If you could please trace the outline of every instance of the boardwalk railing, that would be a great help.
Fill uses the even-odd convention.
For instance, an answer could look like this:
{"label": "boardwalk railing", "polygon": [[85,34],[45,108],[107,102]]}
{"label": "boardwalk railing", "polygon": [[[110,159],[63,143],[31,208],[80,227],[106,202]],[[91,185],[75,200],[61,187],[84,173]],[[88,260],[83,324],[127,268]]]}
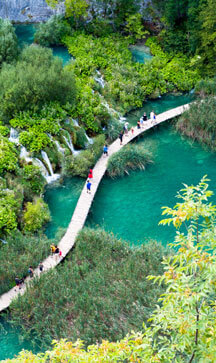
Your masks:
{"label": "boardwalk railing", "polygon": [[[125,145],[146,131],[159,124],[180,115],[185,111],[189,109],[190,104],[186,104],[158,115],[154,123],[150,120],[144,122],[144,127],[140,129],[134,128],[134,133],[129,132],[129,135],[124,137],[123,145],[120,145],[119,138],[109,146],[109,156],[101,156],[101,157],[96,164],[93,170],[93,178],[91,190],[91,194],[88,194],[85,185],[82,191],[72,217],[71,221],[65,234],[61,240],[58,246],[62,253],[61,259],[54,256],[50,256],[43,261],[44,271],[48,271],[49,269],[53,268],[61,262],[63,258],[67,255],[74,245],[77,235],[84,225],[90,209],[93,200],[101,180],[106,172],[108,160],[111,155],[117,152]],[[17,286],[0,296],[0,312],[5,309],[8,308],[14,298],[20,294],[24,294],[27,285],[31,279],[28,277],[25,282],[20,291]],[[40,272],[38,268],[34,270],[34,276],[40,276]]]}

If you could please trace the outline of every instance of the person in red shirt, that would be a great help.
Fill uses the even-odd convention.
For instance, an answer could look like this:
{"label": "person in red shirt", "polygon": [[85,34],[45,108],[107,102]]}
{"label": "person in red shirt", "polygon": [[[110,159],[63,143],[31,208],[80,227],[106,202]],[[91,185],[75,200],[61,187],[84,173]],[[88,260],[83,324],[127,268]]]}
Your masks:
{"label": "person in red shirt", "polygon": [[91,169],[89,170],[88,179],[92,179],[93,177],[93,170]]}

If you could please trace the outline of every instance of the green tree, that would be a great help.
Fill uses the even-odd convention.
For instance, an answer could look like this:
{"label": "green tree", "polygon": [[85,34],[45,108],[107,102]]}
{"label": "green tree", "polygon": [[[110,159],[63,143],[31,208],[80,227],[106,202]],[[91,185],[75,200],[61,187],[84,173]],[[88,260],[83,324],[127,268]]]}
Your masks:
{"label": "green tree", "polygon": [[201,39],[201,45],[199,51],[202,57],[203,71],[207,70],[208,75],[212,76],[215,75],[216,59],[216,2],[213,0],[207,0],[207,4],[202,10],[200,14],[200,18],[202,25],[202,29],[200,33]]}
{"label": "green tree", "polygon": [[18,41],[13,27],[9,20],[5,20],[0,18],[0,67],[3,62],[5,62],[10,63],[16,60],[18,53]]}
{"label": "green tree", "polygon": [[10,172],[14,172],[17,168],[17,160],[18,162],[17,154],[16,150],[13,144],[5,137],[0,134],[0,175],[3,175],[6,171]]}
{"label": "green tree", "polygon": [[50,215],[48,207],[46,203],[40,198],[33,203],[29,202],[26,205],[26,209],[23,216],[24,228],[25,231],[32,232],[38,232],[42,227],[42,226],[50,220]]}
{"label": "green tree", "polygon": [[24,49],[18,62],[14,65],[4,64],[0,75],[0,98],[2,118],[7,119],[14,117],[15,114],[25,110],[38,111],[45,105],[53,101],[62,104],[69,102],[73,104],[75,100],[76,91],[74,78],[72,72],[67,72],[67,70],[62,67],[62,62],[59,58],[54,57],[51,50],[34,45]]}
{"label": "green tree", "polygon": [[41,23],[37,29],[37,30],[34,36],[34,41],[39,44],[43,46],[58,45],[62,43],[62,40],[63,36],[69,35],[70,31],[70,27],[68,23],[64,20],[63,20],[62,16],[53,16],[45,23]]}
{"label": "green tree", "polygon": [[145,38],[146,35],[150,33],[146,30],[144,30],[144,28],[142,24],[142,15],[138,13],[137,14],[133,14],[127,17],[126,20],[127,24],[126,22],[125,30],[129,33],[129,35],[133,37],[137,40]]}

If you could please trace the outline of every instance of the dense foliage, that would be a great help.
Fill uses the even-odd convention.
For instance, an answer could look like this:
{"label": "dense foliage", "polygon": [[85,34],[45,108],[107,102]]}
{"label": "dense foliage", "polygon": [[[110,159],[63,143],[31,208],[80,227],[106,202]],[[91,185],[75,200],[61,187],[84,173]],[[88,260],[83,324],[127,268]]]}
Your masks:
{"label": "dense foliage", "polygon": [[50,215],[48,207],[44,201],[40,198],[33,202],[35,203],[28,202],[26,205],[26,209],[24,212],[23,220],[24,224],[24,231],[33,232],[39,232],[43,225],[49,221],[50,219]]}
{"label": "dense foliage", "polygon": [[[139,247],[131,248],[127,243],[120,240],[100,229],[94,230],[86,228],[79,235],[76,242],[76,247],[63,264],[43,275],[40,279],[33,282],[33,288],[28,290],[23,298],[19,298],[11,305],[12,319],[17,324],[23,326],[23,335],[34,333],[43,345],[49,344],[53,338],[67,338],[75,340],[79,337],[88,344],[105,339],[119,340],[131,329],[138,330],[142,328],[142,322],[147,320],[159,295],[164,288],[155,286],[145,278],[149,273],[160,274],[163,270],[161,262],[167,251],[160,245],[154,242],[150,242]],[[40,293],[40,299],[36,298]]]}
{"label": "dense foliage", "polygon": [[0,101],[1,105],[0,112],[1,116],[5,119],[13,118],[16,113],[27,110],[38,111],[44,104],[57,101],[62,104],[66,104],[68,100],[73,105],[75,98],[75,84],[72,72],[67,72],[62,66],[62,61],[52,55],[52,51],[38,46],[31,46],[24,49],[17,63],[13,65],[4,64],[0,74]]}
{"label": "dense foliage", "polygon": [[4,174],[6,171],[11,172],[16,170],[17,168],[17,160],[18,162],[17,154],[16,150],[13,144],[9,142],[9,140],[5,137],[0,134],[0,176]]}
{"label": "dense foliage", "polygon": [[172,224],[178,229],[173,244],[177,249],[175,255],[166,257],[164,261],[165,272],[160,276],[152,276],[148,278],[158,284],[164,283],[167,287],[165,293],[160,297],[159,302],[150,320],[151,327],[144,326],[143,333],[132,333],[116,343],[110,343],[105,340],[100,344],[90,345],[86,351],[80,340],[73,344],[65,341],[56,342],[53,350],[35,357],[31,352],[22,352],[19,357],[10,362],[22,362],[25,358],[37,362],[45,362],[50,359],[54,362],[62,361],[73,362],[120,362],[127,361],[152,363],[157,362],[177,363],[190,362],[211,363],[215,361],[216,355],[215,297],[216,291],[215,283],[216,275],[216,254],[215,249],[216,245],[215,228],[216,207],[207,201],[213,193],[208,188],[207,181],[204,177],[197,186],[185,186],[178,195],[179,202],[172,208],[165,207],[163,213],[170,217],[160,222],[164,224]]}
{"label": "dense foliage", "polygon": [[11,63],[15,61],[18,55],[18,41],[13,27],[9,20],[5,20],[0,18],[0,68],[3,62]]}
{"label": "dense foliage", "polygon": [[63,173],[66,175],[80,176],[86,178],[88,175],[89,169],[93,167],[100,156],[101,156],[105,139],[104,135],[100,135],[94,138],[94,143],[88,146],[88,148],[80,153],[78,156],[74,157],[74,155],[69,155],[64,159]]}
{"label": "dense foliage", "polygon": [[[29,234],[24,235],[19,231],[17,230],[7,236],[6,243],[2,244],[0,248],[0,257],[1,261],[0,268],[0,294],[1,294],[7,291],[15,285],[15,277],[21,278],[28,276],[28,269],[30,265],[35,268],[50,252],[49,246],[51,242],[43,235],[34,236]],[[9,217],[9,210],[8,215]]]}
{"label": "dense foliage", "polygon": [[143,170],[145,169],[146,165],[152,162],[152,153],[148,149],[148,145],[140,145],[132,144],[126,146],[119,151],[111,156],[108,161],[108,165],[107,169],[108,175],[113,178],[119,176],[124,176],[125,174],[129,174],[129,171],[138,169]]}
{"label": "dense foliage", "polygon": [[[79,100],[76,106],[75,113],[75,117],[79,118],[81,123],[86,123],[89,128],[97,131],[97,123],[95,123],[99,118],[99,111],[103,118],[100,122],[103,126],[107,124],[107,118],[103,115],[107,107],[111,113],[113,108],[125,113],[131,109],[142,106],[143,102],[147,97],[154,98],[169,91],[188,91],[193,87],[199,78],[198,72],[186,57],[180,54],[174,56],[164,53],[159,45],[154,39],[149,40],[148,44],[151,48],[152,52],[155,56],[151,61],[145,64],[141,64],[133,62],[131,53],[128,48],[132,38],[126,38],[117,34],[99,38],[84,33],[74,32],[73,36],[64,38],[70,53],[76,58],[67,68],[73,71],[77,79],[78,95]],[[98,71],[101,71],[101,75],[105,82],[104,88],[100,87],[97,82]],[[103,97],[99,98],[97,94],[92,93],[91,87],[100,92]],[[84,100],[87,96],[88,103]],[[97,120],[95,120],[95,114],[97,114]],[[94,106],[94,110],[89,104]]]}
{"label": "dense foliage", "polygon": [[35,34],[34,37],[34,41],[42,46],[58,45],[62,43],[62,38],[70,33],[71,29],[69,25],[62,17],[63,16],[53,16],[45,23],[41,23],[37,29]]}
{"label": "dense foliage", "polygon": [[195,103],[191,105],[190,110],[184,112],[182,116],[178,120],[176,124],[176,128],[182,133],[187,136],[204,144],[205,144],[211,149],[216,150],[216,99],[213,97],[209,97]]}

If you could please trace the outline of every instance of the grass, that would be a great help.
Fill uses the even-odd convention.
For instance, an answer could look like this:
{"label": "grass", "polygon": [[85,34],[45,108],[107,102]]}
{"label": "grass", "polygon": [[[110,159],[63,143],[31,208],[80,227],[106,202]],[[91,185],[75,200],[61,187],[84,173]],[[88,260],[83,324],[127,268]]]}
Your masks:
{"label": "grass", "polygon": [[113,178],[123,176],[129,173],[130,170],[135,170],[137,169],[144,170],[147,164],[152,163],[152,153],[148,150],[147,146],[143,145],[130,144],[121,149],[120,151],[114,154],[109,158],[107,172],[109,176]]}
{"label": "grass", "polygon": [[22,327],[22,333],[25,338],[33,335],[42,346],[47,347],[53,339],[67,338],[74,341],[79,338],[85,341],[87,345],[104,339],[117,340],[132,330],[140,331],[143,321],[147,322],[159,296],[164,290],[163,286],[158,286],[147,280],[145,276],[161,274],[163,270],[162,262],[163,256],[168,253],[166,249],[155,242],[150,242],[138,248],[133,248],[123,241],[116,238],[113,234],[109,234],[100,229],[85,228],[78,236],[75,248],[69,255],[65,262],[41,276],[40,280],[33,280],[33,288],[27,290],[24,296],[20,297],[12,303],[11,308],[12,322]]}
{"label": "grass", "polygon": [[216,99],[213,97],[208,97],[201,101],[196,102],[196,103],[191,105],[190,110],[184,112],[182,116],[178,120],[176,124],[176,129],[185,135],[199,142],[208,146],[211,150],[216,150]]}

